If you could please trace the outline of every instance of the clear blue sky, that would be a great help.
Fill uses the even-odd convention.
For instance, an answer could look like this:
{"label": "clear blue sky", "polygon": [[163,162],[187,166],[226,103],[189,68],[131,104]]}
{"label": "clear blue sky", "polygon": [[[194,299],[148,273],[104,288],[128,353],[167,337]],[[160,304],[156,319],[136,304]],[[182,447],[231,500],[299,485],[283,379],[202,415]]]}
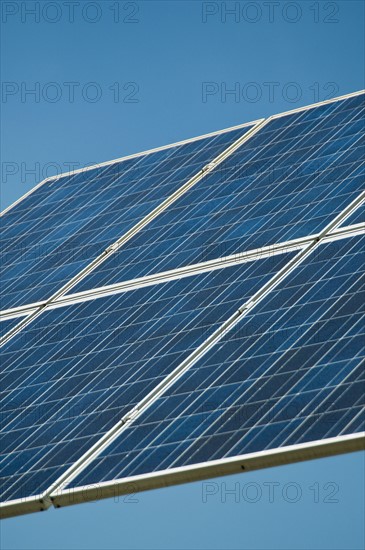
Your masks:
{"label": "clear blue sky", "polygon": [[[120,2],[105,0],[101,2],[76,2],[72,7],[62,1],[18,2],[2,0],[2,15],[2,207],[7,206],[46,176],[69,168],[111,159],[226,127],[364,88],[364,3],[360,1],[237,2],[163,1]],[[1,549],[202,548],[355,549],[364,547],[364,453],[350,455],[283,467],[216,480],[218,494],[202,502],[203,485],[199,483],[136,495],[138,502],[106,501],[9,520],[1,524]],[[229,490],[238,483],[239,502],[229,495],[223,503],[224,482]],[[294,482],[300,495],[298,502],[288,502],[294,489],[285,485]],[[273,503],[269,497],[269,485],[276,482]]]}

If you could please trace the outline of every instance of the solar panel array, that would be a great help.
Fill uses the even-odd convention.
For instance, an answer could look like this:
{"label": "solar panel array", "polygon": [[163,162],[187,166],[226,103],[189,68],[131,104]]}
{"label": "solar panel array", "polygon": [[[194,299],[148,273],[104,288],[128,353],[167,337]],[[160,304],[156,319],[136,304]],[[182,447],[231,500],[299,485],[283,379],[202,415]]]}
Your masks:
{"label": "solar panel array", "polygon": [[307,445],[331,444],[323,454],[362,448],[359,436],[364,430],[364,310],[363,290],[364,242],[362,219],[364,159],[364,93],[359,93],[197,139],[46,181],[3,214],[2,290],[0,324],[2,340],[1,407],[1,505],[3,517],[47,508],[53,502],[58,506],[95,498],[95,484],[101,489],[96,498],[111,495],[109,488],[121,493],[130,480],[140,489],[206,477],[209,469],[217,462],[219,473],[228,473],[230,460],[245,460],[259,452],[270,458],[277,450],[298,452]]}
{"label": "solar panel array", "polygon": [[363,108],[361,98],[356,97],[342,104],[334,103],[321,106],[314,110],[300,111],[271,121],[208,175],[199,185],[192,188],[152,222],[78,285],[75,290],[84,290],[175,268],[313,234],[320,231],[358,195],[362,180],[361,160],[363,156]]}
{"label": "solar panel array", "polygon": [[251,128],[247,126],[147,154],[140,155],[107,165],[51,179],[16,205],[3,216],[0,259],[2,287],[1,310],[47,299],[119,238],[149,214],[205,166]]}
{"label": "solar panel array", "polygon": [[77,477],[69,485],[74,487],[227,457],[355,432],[364,426],[364,369],[361,360],[364,356],[363,310],[365,301],[360,274],[364,263],[364,237],[355,237],[321,246],[317,255],[309,257],[241,322],[174,384],[139,418]]}

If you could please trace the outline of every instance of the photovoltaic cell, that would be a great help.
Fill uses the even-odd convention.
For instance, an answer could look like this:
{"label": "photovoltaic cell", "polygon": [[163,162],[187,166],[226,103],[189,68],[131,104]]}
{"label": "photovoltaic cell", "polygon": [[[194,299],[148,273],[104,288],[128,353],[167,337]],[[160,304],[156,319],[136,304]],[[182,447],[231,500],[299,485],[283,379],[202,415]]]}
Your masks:
{"label": "photovoltaic cell", "polygon": [[2,500],[6,501],[41,493],[125,414],[201,344],[275,273],[288,262],[294,253],[287,253],[252,262],[233,266],[123,293],[46,311],[8,342],[2,353],[1,385],[3,389],[1,411],[2,419],[0,468],[1,472]]}
{"label": "photovoltaic cell", "polygon": [[359,432],[365,429],[364,400],[364,253],[365,237],[354,237],[320,246],[221,341],[160,397],[155,403],[96,458],[68,487],[74,487],[218,459]]}
{"label": "photovoltaic cell", "polygon": [[2,216],[0,275],[2,283],[1,310],[47,299],[127,231],[241,136],[251,127],[247,126],[180,145],[72,175],[52,179],[41,186]]}
{"label": "photovoltaic cell", "polygon": [[364,94],[358,96],[272,119],[221,164],[77,285],[74,290],[81,291],[184,266],[305,236],[319,232],[363,190],[365,165],[364,156]]}
{"label": "photovoltaic cell", "polygon": [[0,337],[4,336],[24,318],[25,317],[20,317],[22,318],[1,319],[0,320]]}
{"label": "photovoltaic cell", "polygon": [[343,227],[348,226],[353,224],[364,223],[365,223],[364,205],[362,205],[353,212],[353,214],[347,218],[345,222],[341,224],[342,226]]}

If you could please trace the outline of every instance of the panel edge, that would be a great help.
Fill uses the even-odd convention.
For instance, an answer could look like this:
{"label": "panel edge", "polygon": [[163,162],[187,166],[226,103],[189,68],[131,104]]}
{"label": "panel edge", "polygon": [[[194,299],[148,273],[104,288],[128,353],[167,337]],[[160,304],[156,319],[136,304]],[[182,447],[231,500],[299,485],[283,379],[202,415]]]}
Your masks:
{"label": "panel edge", "polygon": [[346,453],[365,450],[365,431],[358,434],[353,434],[274,449],[207,462],[141,475],[73,488],[56,491],[50,495],[50,499],[56,508],[134,493],[186,483],[205,480],[210,478],[247,472],[277,466],[315,459],[333,456]]}

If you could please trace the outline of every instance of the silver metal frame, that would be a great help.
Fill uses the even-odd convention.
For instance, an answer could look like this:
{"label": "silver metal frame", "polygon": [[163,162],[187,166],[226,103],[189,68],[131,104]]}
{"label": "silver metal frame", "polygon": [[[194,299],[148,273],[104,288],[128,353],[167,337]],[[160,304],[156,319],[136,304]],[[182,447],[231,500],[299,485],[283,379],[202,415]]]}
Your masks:
{"label": "silver metal frame", "polygon": [[119,496],[186,483],[201,481],[217,477],[248,472],[256,470],[359,451],[365,450],[365,432],[342,436],[253,453],[175,468],[104,482],[67,489],[60,488],[51,493],[16,500],[0,504],[0,518],[4,519],[24,514],[47,510],[52,505],[57,508],[109,498],[115,498]]}
{"label": "silver metal frame", "polygon": [[5,519],[21,515],[47,510],[51,506],[51,502],[43,501],[42,495],[36,495],[30,497],[22,498],[0,503],[0,519]]}
{"label": "silver metal frame", "polygon": [[330,104],[334,102],[341,101],[353,97],[364,94],[365,93],[365,89],[350,93],[340,96],[315,103],[309,105],[304,107],[300,107],[283,112],[272,115],[268,118],[273,119],[280,118],[280,117],[311,109],[320,106]]}
{"label": "silver metal frame", "polygon": [[357,434],[341,436],[322,440],[253,453],[176,468],[159,471],[101,483],[56,491],[50,495],[50,499],[56,508],[86,502],[128,494],[185,483],[204,480],[215,477],[241,473],[271,467],[358,451],[365,449],[365,432]]}

